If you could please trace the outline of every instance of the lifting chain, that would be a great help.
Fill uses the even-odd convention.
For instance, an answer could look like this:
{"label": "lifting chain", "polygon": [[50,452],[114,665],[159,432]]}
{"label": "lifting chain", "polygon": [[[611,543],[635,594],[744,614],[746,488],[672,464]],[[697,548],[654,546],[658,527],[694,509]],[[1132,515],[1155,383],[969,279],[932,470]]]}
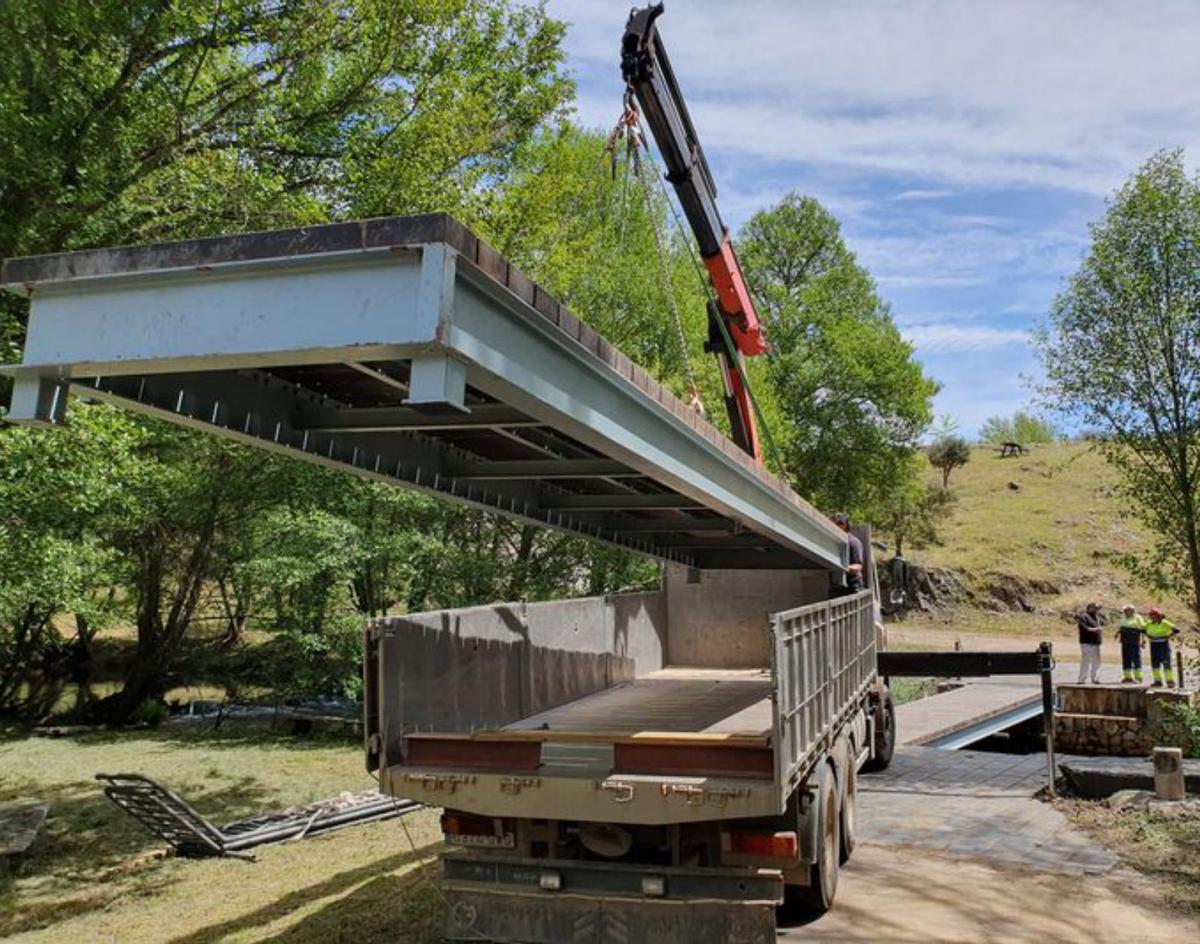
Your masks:
{"label": "lifting chain", "polygon": [[706,416],[687,345],[686,335],[672,280],[670,262],[655,210],[650,182],[646,177],[641,156],[642,150],[648,150],[645,136],[641,128],[640,117],[633,88],[626,87],[622,114],[607,138],[605,149],[610,164],[612,179],[616,179],[619,143],[625,141],[626,175],[631,167],[636,179],[653,233],[662,282],[662,288],[669,306],[687,386],[687,405],[702,416]]}

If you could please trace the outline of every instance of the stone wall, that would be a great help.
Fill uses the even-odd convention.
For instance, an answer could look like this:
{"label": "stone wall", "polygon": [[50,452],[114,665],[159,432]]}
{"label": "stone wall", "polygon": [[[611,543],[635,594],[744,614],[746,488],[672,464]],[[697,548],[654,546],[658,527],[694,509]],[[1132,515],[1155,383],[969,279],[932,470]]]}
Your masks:
{"label": "stone wall", "polygon": [[1200,705],[1200,698],[1196,692],[1114,685],[1104,686],[1058,685],[1058,711],[1055,718],[1055,748],[1060,752],[1080,755],[1132,757],[1149,755],[1154,747],[1181,744],[1183,735],[1182,726],[1171,717],[1171,705]]}

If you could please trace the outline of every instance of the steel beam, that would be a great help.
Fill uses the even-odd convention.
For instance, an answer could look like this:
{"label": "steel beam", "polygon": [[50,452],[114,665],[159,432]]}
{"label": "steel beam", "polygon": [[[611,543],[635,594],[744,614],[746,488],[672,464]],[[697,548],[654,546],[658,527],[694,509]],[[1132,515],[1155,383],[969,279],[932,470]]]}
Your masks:
{"label": "steel beam", "polygon": [[[848,553],[844,536],[616,350],[454,221],[435,216],[362,222],[149,247],[103,250],[6,262],[0,282],[32,298],[24,362],[8,371],[15,375],[17,421],[54,421],[53,392],[65,384],[144,412],[385,480],[414,485],[461,501],[698,566],[844,567]],[[380,380],[371,363],[411,362],[407,409],[451,411],[423,427],[410,413],[367,416],[300,387],[267,378],[274,367],[345,365]],[[599,458],[565,457],[534,467],[486,465],[507,457],[471,453],[436,435],[482,422],[467,394],[480,394],[518,423],[527,418]],[[685,554],[659,543],[660,532],[605,532],[595,514],[619,511],[635,520],[657,510],[707,509],[769,541],[766,551],[729,544]],[[626,471],[654,481],[664,493],[603,495],[582,486],[594,475]],[[583,481],[576,495],[537,483],[568,470]]]}
{"label": "steel beam", "polygon": [[537,421],[501,403],[469,406],[469,412],[434,415],[408,407],[332,408],[319,408],[305,411],[295,418],[295,427],[315,432],[332,433],[349,433],[460,430],[530,427],[540,425]]}
{"label": "steel beam", "polygon": [[663,520],[659,519],[637,522],[608,518],[603,521],[603,528],[620,534],[665,535],[684,533],[705,533],[734,534],[740,532],[735,523],[721,519],[700,519],[688,517],[680,517],[675,520]]}
{"label": "steel beam", "polygon": [[409,392],[409,384],[381,370],[353,361],[346,361],[344,366],[364,375],[379,383],[383,384],[406,394]]}
{"label": "steel beam", "polygon": [[453,469],[453,474],[460,479],[483,480],[527,479],[547,480],[556,479],[609,478],[642,478],[642,473],[634,471],[621,463],[603,459],[548,459],[536,460],[486,461],[469,463]]}
{"label": "steel beam", "polygon": [[630,494],[608,495],[578,494],[551,494],[539,495],[538,502],[541,508],[598,511],[636,510],[638,511],[682,509],[700,510],[704,507],[694,499],[674,494]]}

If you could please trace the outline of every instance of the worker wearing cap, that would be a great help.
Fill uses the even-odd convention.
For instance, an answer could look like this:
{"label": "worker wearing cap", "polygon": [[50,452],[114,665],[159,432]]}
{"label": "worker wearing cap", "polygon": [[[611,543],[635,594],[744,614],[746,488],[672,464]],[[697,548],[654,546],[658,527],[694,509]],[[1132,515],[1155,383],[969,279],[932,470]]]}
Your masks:
{"label": "worker wearing cap", "polygon": [[1164,618],[1162,611],[1157,607],[1152,607],[1148,612],[1149,618],[1143,629],[1150,642],[1150,653],[1154,686],[1174,685],[1174,676],[1170,638],[1180,631],[1170,622]]}
{"label": "worker wearing cap", "polygon": [[1144,643],[1146,621],[1131,604],[1126,604],[1122,609],[1123,617],[1114,638],[1118,638],[1121,644],[1123,683],[1139,683],[1143,681],[1141,650]]}

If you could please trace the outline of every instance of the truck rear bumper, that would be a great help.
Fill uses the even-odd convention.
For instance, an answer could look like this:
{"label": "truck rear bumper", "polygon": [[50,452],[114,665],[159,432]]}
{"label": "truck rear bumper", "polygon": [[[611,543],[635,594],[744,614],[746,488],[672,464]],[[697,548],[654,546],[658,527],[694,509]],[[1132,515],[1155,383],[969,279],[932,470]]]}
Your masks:
{"label": "truck rear bumper", "polygon": [[630,944],[634,942],[653,942],[657,944],[774,944],[776,938],[775,905],[764,902],[692,902],[677,900],[631,899],[485,889],[447,884],[444,888],[449,904],[445,927],[446,941],[500,941],[527,944]]}
{"label": "truck rear bumper", "polygon": [[[448,941],[501,941],[528,944],[628,944],[641,941],[657,944],[775,944],[775,908],[782,896],[782,881],[777,873],[747,873],[549,860],[497,859],[450,855],[444,859],[445,873],[444,890],[448,901],[445,934]],[[663,897],[642,895],[642,880],[649,876],[663,879]],[[554,875],[558,890],[544,890],[539,881],[546,875]]]}

